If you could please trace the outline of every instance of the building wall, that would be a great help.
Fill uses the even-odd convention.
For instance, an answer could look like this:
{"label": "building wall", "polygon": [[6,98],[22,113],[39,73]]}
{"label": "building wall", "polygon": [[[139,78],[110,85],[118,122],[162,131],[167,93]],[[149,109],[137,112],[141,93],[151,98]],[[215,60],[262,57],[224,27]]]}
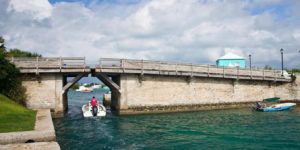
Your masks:
{"label": "building wall", "polygon": [[[163,106],[171,106],[209,104],[243,103],[255,102],[267,98],[277,96],[281,97],[282,100],[295,100],[299,99],[299,88],[296,84],[288,83],[283,84],[264,81],[249,81],[208,78],[192,78],[168,76],[153,76],[145,75],[142,79],[137,75],[121,75],[121,91],[122,95],[120,98],[120,108],[123,109],[140,107]],[[297,82],[299,85],[299,80]]]}
{"label": "building wall", "polygon": [[244,68],[246,67],[246,63],[244,59],[223,59],[225,60],[221,59],[219,60],[217,60],[217,66],[224,67],[222,66],[226,67],[230,67],[239,66],[240,68]]}

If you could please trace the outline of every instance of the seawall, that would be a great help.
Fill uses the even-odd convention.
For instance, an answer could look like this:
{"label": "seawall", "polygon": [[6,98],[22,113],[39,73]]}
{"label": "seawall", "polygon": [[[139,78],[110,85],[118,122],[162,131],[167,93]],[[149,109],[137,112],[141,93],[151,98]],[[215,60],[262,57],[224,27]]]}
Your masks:
{"label": "seawall", "polygon": [[[54,128],[51,115],[49,109],[39,109],[38,111],[37,109],[36,121],[35,126],[33,131],[10,132],[6,133],[0,133],[0,149],[49,149],[53,149],[57,150],[60,149],[60,148],[56,141],[55,129]],[[25,143],[27,142],[35,142],[33,143]]]}
{"label": "seawall", "polygon": [[191,111],[211,109],[220,109],[246,106],[247,108],[254,103],[252,102],[260,101],[265,98],[274,97],[276,96],[281,97],[281,101],[298,101],[300,98],[300,76],[298,73],[297,76],[296,81],[292,83],[286,83],[267,81],[240,80],[232,79],[203,78],[189,77],[160,76],[150,75],[145,75],[141,77],[138,75],[121,75],[120,79],[121,93],[119,96],[119,114],[132,114],[155,113],[168,112],[187,111]]}

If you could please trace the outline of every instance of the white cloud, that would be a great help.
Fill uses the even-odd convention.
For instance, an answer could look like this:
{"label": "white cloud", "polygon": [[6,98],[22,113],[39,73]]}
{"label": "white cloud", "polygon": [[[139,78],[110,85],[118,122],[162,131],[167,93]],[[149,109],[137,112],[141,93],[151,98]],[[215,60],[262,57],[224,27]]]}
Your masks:
{"label": "white cloud", "polygon": [[14,11],[18,13],[24,13],[30,15],[35,19],[43,19],[51,16],[52,8],[51,4],[48,1],[44,0],[29,0],[24,2],[24,0],[10,0],[9,6],[8,6],[7,10],[10,11]]}
{"label": "white cloud", "polygon": [[272,33],[268,31],[260,30],[262,31],[258,30],[257,30],[252,32],[251,31],[250,35],[252,38],[258,42],[260,41],[269,40],[267,39],[273,40],[277,42],[278,42],[281,40]]}
{"label": "white cloud", "polygon": [[[298,27],[300,23],[295,15],[287,16],[286,21],[277,20],[272,11],[265,11],[251,15],[253,9],[279,5],[283,1],[237,1],[233,3],[225,1],[205,1],[191,0],[145,1],[135,4],[112,4],[92,3],[87,6],[81,3],[58,2],[52,5],[46,0],[29,0],[25,2],[20,0],[0,1],[0,34],[5,37],[9,48],[16,48],[37,52],[47,56],[86,56],[89,63],[96,63],[100,57],[111,57],[164,60],[198,63],[207,63],[214,64],[216,59],[227,52],[233,52],[246,58],[251,53],[253,57],[253,64],[257,66],[263,66],[267,64],[280,65],[280,58],[279,48],[284,47],[286,55],[285,59],[291,67],[296,67],[297,63],[294,55],[300,47]],[[292,6],[294,11],[300,4],[296,3]]]}

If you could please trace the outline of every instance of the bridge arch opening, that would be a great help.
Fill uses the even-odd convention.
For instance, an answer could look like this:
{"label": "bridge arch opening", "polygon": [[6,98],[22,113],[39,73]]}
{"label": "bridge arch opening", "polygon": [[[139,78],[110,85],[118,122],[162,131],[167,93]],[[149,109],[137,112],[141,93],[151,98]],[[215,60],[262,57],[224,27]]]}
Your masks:
{"label": "bridge arch opening", "polygon": [[[64,80],[62,93],[63,101],[62,103],[64,112],[68,112],[69,107],[70,97],[74,99],[74,93],[76,96],[77,94],[76,100],[78,96],[79,97],[81,98],[81,102],[76,104],[77,105],[82,105],[88,103],[89,100],[94,96],[95,96],[97,100],[105,106],[109,108],[114,111],[118,108],[118,98],[120,95],[119,89],[120,81],[120,77],[115,75],[100,74],[91,72],[93,73],[69,74],[65,75],[63,80]],[[73,104],[74,106],[74,102],[70,102]],[[75,107],[78,109],[78,106]]]}

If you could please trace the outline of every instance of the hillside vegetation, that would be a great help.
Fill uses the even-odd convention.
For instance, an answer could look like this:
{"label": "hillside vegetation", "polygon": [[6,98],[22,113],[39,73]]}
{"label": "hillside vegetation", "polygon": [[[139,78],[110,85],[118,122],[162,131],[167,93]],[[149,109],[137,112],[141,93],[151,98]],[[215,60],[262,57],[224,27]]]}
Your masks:
{"label": "hillside vegetation", "polygon": [[0,133],[3,132],[23,131],[33,130],[34,128],[36,116],[36,111],[31,110],[26,108],[19,104],[11,100],[5,96],[1,94],[0,95]]}

